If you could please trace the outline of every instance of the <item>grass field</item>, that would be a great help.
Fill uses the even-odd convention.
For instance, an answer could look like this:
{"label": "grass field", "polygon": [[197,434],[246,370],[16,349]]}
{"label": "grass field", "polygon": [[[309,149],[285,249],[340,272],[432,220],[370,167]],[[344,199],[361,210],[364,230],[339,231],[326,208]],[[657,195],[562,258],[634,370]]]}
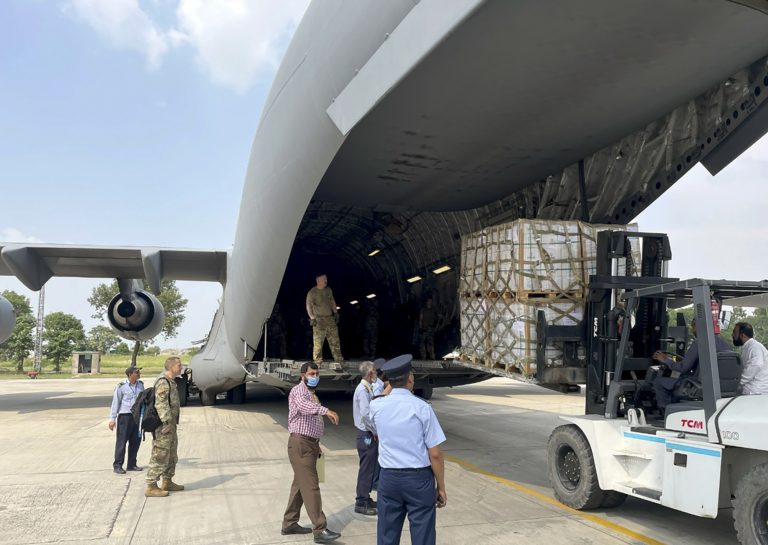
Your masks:
{"label": "grass field", "polygon": [[[125,368],[130,366],[131,355],[114,355],[110,354],[101,357],[101,373],[95,374],[71,375],[71,358],[62,364],[60,373],[55,373],[53,364],[47,360],[42,361],[42,373],[37,377],[42,379],[83,378],[125,377]],[[155,376],[162,371],[164,362],[168,355],[153,356],[149,355],[139,355],[137,361],[137,365],[142,368],[142,375],[147,376]],[[5,361],[0,361],[0,380],[26,378],[27,372],[32,370],[33,360],[25,360],[24,373],[17,373],[15,364]],[[188,364],[192,356],[184,355],[180,357],[183,363]]]}

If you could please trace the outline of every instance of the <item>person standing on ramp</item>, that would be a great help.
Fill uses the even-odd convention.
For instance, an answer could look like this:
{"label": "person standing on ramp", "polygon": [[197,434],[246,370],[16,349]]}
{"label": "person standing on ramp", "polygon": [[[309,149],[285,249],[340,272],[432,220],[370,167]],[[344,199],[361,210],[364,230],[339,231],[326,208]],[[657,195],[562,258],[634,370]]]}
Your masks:
{"label": "person standing on ramp", "polygon": [[344,361],[341,351],[337,325],[339,318],[337,307],[332,290],[328,286],[327,274],[321,273],[315,277],[316,285],[307,292],[306,303],[306,308],[313,331],[313,358],[315,363],[321,365],[323,360],[322,353],[324,341],[327,339],[335,362],[340,363]]}

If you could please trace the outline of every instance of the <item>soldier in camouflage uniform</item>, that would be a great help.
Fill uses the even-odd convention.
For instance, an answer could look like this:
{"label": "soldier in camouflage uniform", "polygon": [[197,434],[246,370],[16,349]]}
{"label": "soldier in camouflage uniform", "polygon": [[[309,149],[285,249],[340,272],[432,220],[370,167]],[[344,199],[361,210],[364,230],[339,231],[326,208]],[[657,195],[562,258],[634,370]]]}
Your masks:
{"label": "soldier in camouflage uniform", "polygon": [[429,298],[425,302],[425,307],[421,309],[419,320],[420,346],[420,355],[422,359],[436,360],[435,355],[434,339],[438,320],[437,311],[433,306],[433,300]]}
{"label": "soldier in camouflage uniform", "polygon": [[379,317],[378,304],[375,298],[372,300],[367,300],[365,304],[365,314],[364,325],[365,327],[363,339],[363,353],[365,357],[374,358],[376,354],[377,346]]}
{"label": "soldier in camouflage uniform", "polygon": [[[180,400],[176,384],[174,379],[181,374],[182,366],[179,357],[171,357],[165,360],[165,374],[155,382],[155,407],[163,425],[153,433],[153,440],[152,449],[146,481],[147,485],[145,492],[145,497],[167,497],[170,491],[182,491],[184,487],[173,482],[177,460],[177,448],[178,444],[177,429],[180,413]],[[161,476],[163,480],[158,488],[157,482]]]}
{"label": "soldier in camouflage uniform", "polygon": [[313,331],[313,359],[318,365],[322,363],[322,353],[323,343],[327,339],[335,362],[343,362],[343,357],[341,351],[337,325],[339,317],[335,300],[332,291],[327,285],[327,275],[320,274],[315,277],[316,286],[310,289],[306,298],[306,308]]}

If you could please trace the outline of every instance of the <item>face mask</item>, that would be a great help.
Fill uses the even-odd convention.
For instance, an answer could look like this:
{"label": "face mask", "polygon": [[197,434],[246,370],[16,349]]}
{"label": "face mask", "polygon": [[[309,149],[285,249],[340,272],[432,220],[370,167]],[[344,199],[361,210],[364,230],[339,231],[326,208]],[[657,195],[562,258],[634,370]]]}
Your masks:
{"label": "face mask", "polygon": [[743,343],[740,337],[736,337],[738,338],[733,338],[733,345],[737,347],[743,345]]}
{"label": "face mask", "polygon": [[319,376],[309,376],[311,377],[306,377],[305,381],[308,387],[310,388],[314,388],[318,385],[320,378]]}

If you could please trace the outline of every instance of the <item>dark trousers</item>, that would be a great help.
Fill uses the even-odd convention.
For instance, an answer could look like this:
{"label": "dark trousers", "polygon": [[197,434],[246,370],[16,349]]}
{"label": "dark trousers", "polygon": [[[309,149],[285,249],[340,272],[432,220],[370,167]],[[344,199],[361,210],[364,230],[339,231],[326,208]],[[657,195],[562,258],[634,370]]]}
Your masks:
{"label": "dark trousers", "polygon": [[412,545],[436,545],[436,484],[431,467],[419,469],[403,471],[384,468],[381,469],[377,500],[378,506],[377,545],[399,545],[405,516],[408,515]]}
{"label": "dark trousers", "polygon": [[113,465],[114,468],[122,467],[125,458],[126,442],[128,446],[128,462],[127,467],[131,468],[137,466],[137,455],[141,441],[138,428],[131,414],[119,414],[116,424],[116,440],[115,453]]}
{"label": "dark trousers", "polygon": [[[365,506],[370,498],[370,493],[373,487],[374,477],[377,469],[378,449],[378,442],[373,440],[372,432],[357,430],[356,445],[359,457],[359,466],[356,490],[356,498],[355,502],[356,506]],[[370,440],[370,444],[366,446],[365,439]]]}
{"label": "dark trousers", "polygon": [[680,381],[680,378],[664,377],[658,377],[654,380],[653,385],[656,396],[657,405],[660,409],[664,409],[668,405],[673,402],[673,393]]}
{"label": "dark trousers", "polygon": [[302,436],[291,434],[288,443],[288,456],[294,472],[294,478],[290,490],[288,503],[283,518],[282,528],[286,529],[298,524],[302,505],[306,506],[306,509],[313,526],[313,531],[316,535],[326,528],[327,524],[326,516],[322,510],[322,503],[316,464],[321,451],[319,441]]}

